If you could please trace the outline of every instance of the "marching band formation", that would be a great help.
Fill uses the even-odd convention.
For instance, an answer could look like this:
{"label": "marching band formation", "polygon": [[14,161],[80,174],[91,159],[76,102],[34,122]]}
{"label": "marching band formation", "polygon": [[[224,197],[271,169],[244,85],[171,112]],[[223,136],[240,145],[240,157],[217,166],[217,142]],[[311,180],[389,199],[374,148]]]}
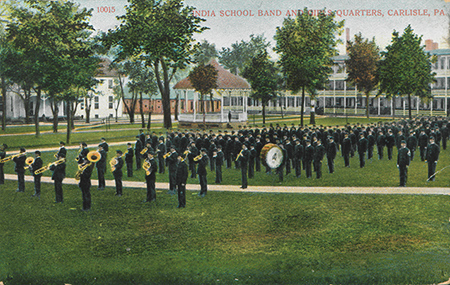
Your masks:
{"label": "marching band formation", "polygon": [[[169,194],[178,193],[178,208],[184,208],[186,204],[185,190],[188,174],[192,179],[198,176],[200,187],[199,197],[204,197],[207,193],[207,168],[215,172],[215,184],[222,184],[222,167],[241,169],[242,189],[248,188],[248,178],[253,178],[255,171],[260,172],[263,164],[268,175],[274,170],[282,182],[283,176],[292,173],[299,179],[304,169],[306,178],[311,178],[314,170],[317,179],[322,178],[322,162],[326,156],[328,172],[333,173],[336,156],[340,151],[345,167],[350,167],[350,158],[357,153],[359,157],[359,167],[364,167],[366,159],[373,159],[375,147],[379,160],[383,159],[385,148],[387,153],[387,160],[393,160],[393,147],[398,148],[397,163],[400,179],[399,186],[406,186],[408,167],[418,149],[420,158],[428,163],[428,181],[434,181],[436,173],[436,165],[439,158],[440,147],[446,150],[450,124],[445,117],[422,117],[408,121],[404,120],[395,122],[364,125],[356,124],[343,127],[301,127],[273,126],[253,129],[244,127],[237,131],[199,132],[187,131],[170,133],[165,137],[160,133],[158,137],[155,132],[145,135],[141,129],[134,146],[128,142],[124,160],[122,150],[117,150],[115,155],[109,162],[110,168],[115,180],[116,195],[120,197],[123,193],[122,178],[122,169],[125,163],[128,177],[133,177],[134,159],[136,164],[136,170],[143,169],[147,188],[147,195],[144,202],[156,202],[156,173],[164,174],[167,166],[169,179]],[[6,156],[7,144],[0,145],[0,184],[4,183],[3,164],[12,160],[15,164],[15,171],[18,176],[18,192],[25,192],[24,176],[26,169],[30,170],[34,178],[35,197],[40,197],[40,186],[42,173],[51,169],[55,190],[55,203],[63,203],[63,194],[62,183],[66,173],[66,160],[67,152],[64,142],[60,142],[60,148],[55,155],[55,161],[44,165],[39,151],[35,151],[35,157],[27,157],[25,148],[21,148],[18,154]],[[89,210],[91,206],[91,176],[95,166],[97,170],[98,190],[104,190],[107,155],[110,148],[103,137],[96,151],[89,151],[86,143],[82,142],[77,156],[78,170],[75,176],[82,194],[83,210]]]}

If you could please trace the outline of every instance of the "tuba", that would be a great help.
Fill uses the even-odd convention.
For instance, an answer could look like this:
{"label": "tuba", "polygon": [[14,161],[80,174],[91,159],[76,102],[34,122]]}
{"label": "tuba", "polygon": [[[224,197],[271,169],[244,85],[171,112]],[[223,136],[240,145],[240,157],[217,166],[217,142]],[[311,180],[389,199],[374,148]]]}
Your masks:
{"label": "tuba", "polygon": [[89,161],[89,163],[86,163],[82,165],[79,165],[79,169],[75,175],[75,179],[78,180],[80,180],[81,176],[86,168],[87,168],[97,162],[101,159],[101,154],[97,151],[91,151],[87,154],[87,158]]}
{"label": "tuba", "polygon": [[32,157],[27,157],[25,162],[27,165],[28,166],[24,166],[24,169],[30,168],[31,166],[31,164],[33,164],[35,159]]}
{"label": "tuba", "polygon": [[149,161],[147,160],[146,159],[142,165],[142,167],[145,171],[146,175],[147,176],[151,174],[151,165]]}
{"label": "tuba", "polygon": [[38,169],[35,171],[34,172],[35,176],[36,175],[40,174],[48,170],[53,165],[57,165],[61,164],[65,162],[65,158],[61,158],[63,159],[58,160]]}
{"label": "tuba", "polygon": [[21,153],[9,156],[2,159],[0,159],[0,163],[4,163],[9,161],[15,158],[16,157],[23,156],[21,155],[26,155],[26,152],[22,153]]}
{"label": "tuba", "polygon": [[118,162],[116,158],[117,157],[115,157],[111,159],[109,163],[110,163],[111,171],[112,172],[116,171],[115,170],[115,166],[116,166]]}

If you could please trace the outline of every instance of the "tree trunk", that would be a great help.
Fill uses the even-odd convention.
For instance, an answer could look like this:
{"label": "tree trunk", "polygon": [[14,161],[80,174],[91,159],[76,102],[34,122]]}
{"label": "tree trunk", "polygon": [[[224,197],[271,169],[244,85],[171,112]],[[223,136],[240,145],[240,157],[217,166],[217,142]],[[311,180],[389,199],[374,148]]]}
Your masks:
{"label": "tree trunk", "polygon": [[201,100],[202,107],[203,119],[203,130],[207,129],[206,128],[206,109],[204,103],[204,97],[205,96],[201,95],[202,99]]}
{"label": "tree trunk", "polygon": [[39,113],[41,97],[41,90],[39,87],[36,91],[36,101],[34,118],[35,124],[35,136],[38,137],[40,136],[39,123]]}
{"label": "tree trunk", "polygon": [[370,101],[369,97],[369,93],[366,93],[366,116],[369,120],[369,113],[370,115],[369,108],[369,99]]}
{"label": "tree trunk", "polygon": [[408,94],[408,105],[409,119],[412,120],[412,116],[411,103],[411,94]]}
{"label": "tree trunk", "polygon": [[305,88],[303,85],[302,90],[302,98],[301,113],[301,119],[300,123],[303,128],[304,123],[303,125],[304,114],[303,116],[304,112],[304,108],[305,92]]}
{"label": "tree trunk", "polygon": [[179,95],[177,91],[176,101],[175,102],[175,107],[174,118],[177,122],[178,120],[178,109],[179,99]]}
{"label": "tree trunk", "polygon": [[[169,84],[170,82],[167,67],[163,59],[156,60],[154,64],[155,68],[154,68],[158,86],[159,90],[160,90],[163,108],[163,127],[167,129],[172,128],[171,113],[170,106],[170,93]],[[162,71],[163,71],[162,78],[159,69],[159,63],[161,63]]]}
{"label": "tree trunk", "polygon": [[70,102],[66,102],[66,106],[67,110],[66,112],[67,116],[67,129],[66,144],[70,144],[71,126],[71,104]]}
{"label": "tree trunk", "polygon": [[392,117],[394,121],[395,119],[395,96],[393,96],[392,99]]}
{"label": "tree trunk", "polygon": [[50,105],[53,116],[53,132],[56,133],[58,132],[58,115],[59,111],[58,102],[54,100],[53,101]]}
{"label": "tree trunk", "polygon": [[152,113],[153,112],[149,111],[148,121],[147,126],[147,127],[148,132],[151,128],[151,117]]}
{"label": "tree trunk", "polygon": [[29,124],[30,120],[29,116],[30,102],[30,95],[31,91],[29,90],[25,90],[24,88],[24,99],[25,117],[25,123],[28,124]]}
{"label": "tree trunk", "polygon": [[2,97],[2,130],[4,131],[6,128],[6,91],[7,86],[6,85],[6,80],[4,76],[2,76],[1,79]]}
{"label": "tree trunk", "polygon": [[71,129],[74,130],[75,128],[74,120],[75,118],[75,114],[77,109],[78,103],[74,102],[73,105],[72,107],[71,105]]}
{"label": "tree trunk", "polygon": [[90,117],[91,105],[90,101],[91,103],[91,97],[90,99],[87,95],[87,97],[85,97],[85,109],[86,119],[85,121],[88,125],[90,122]]}
{"label": "tree trunk", "polygon": [[265,111],[266,103],[265,105],[262,101],[262,110],[263,122],[264,126],[266,122],[265,121]]}
{"label": "tree trunk", "polygon": [[145,121],[143,107],[143,99],[142,92],[139,92],[139,102],[141,117],[141,127],[143,128],[147,127],[145,125]]}

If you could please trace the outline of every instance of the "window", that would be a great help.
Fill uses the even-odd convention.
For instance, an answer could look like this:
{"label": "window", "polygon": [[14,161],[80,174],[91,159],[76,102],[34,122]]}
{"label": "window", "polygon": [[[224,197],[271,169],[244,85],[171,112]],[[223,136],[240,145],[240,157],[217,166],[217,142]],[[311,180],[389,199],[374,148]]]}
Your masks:
{"label": "window", "polygon": [[109,109],[113,109],[113,96],[109,96],[108,100],[109,102],[108,107],[109,105]]}
{"label": "window", "polygon": [[99,103],[94,103],[94,109],[99,109]]}
{"label": "window", "polygon": [[445,59],[443,56],[440,61],[441,63],[441,69],[444,70],[445,68]]}
{"label": "window", "polygon": [[100,97],[96,96],[94,98],[94,109],[99,109],[99,98]]}
{"label": "window", "polygon": [[99,115],[97,114],[95,114],[95,118],[98,119],[99,117]]}
{"label": "window", "polygon": [[113,87],[113,81],[114,80],[110,79],[108,81],[108,88],[112,89]]}

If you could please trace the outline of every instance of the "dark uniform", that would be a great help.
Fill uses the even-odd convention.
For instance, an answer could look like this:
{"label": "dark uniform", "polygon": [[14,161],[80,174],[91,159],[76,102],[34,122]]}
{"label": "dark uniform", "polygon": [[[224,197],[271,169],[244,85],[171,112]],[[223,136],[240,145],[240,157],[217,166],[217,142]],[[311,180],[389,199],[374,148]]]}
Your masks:
{"label": "dark uniform", "polygon": [[99,152],[101,156],[99,161],[96,163],[98,178],[98,190],[104,190],[106,186],[105,178],[106,160],[106,151],[103,149],[99,151]]}
{"label": "dark uniform", "polygon": [[125,155],[125,161],[127,168],[127,177],[133,177],[133,156],[134,156],[133,152],[133,148],[130,146],[129,146]]}
{"label": "dark uniform", "polygon": [[426,154],[426,158],[428,165],[428,177],[429,181],[433,181],[435,180],[435,176],[434,175],[436,171],[436,168],[437,162],[439,158],[440,149],[438,145],[432,140],[430,138],[430,143],[427,147]]}
{"label": "dark uniform", "polygon": [[345,167],[350,167],[349,161],[350,157],[351,147],[351,142],[350,138],[346,137],[347,138],[344,138],[342,145],[342,154],[344,158],[344,161]]}
{"label": "dark uniform", "polygon": [[149,173],[148,174],[146,170],[145,176],[147,187],[147,197],[145,201],[143,202],[151,202],[156,200],[156,191],[155,186],[156,178],[157,166],[156,161],[152,158],[147,158],[146,160],[150,165],[149,170],[148,168]]}
{"label": "dark uniform", "polygon": [[62,203],[63,201],[63,195],[62,182],[65,177],[66,173],[65,168],[66,170],[66,165],[64,161],[63,163],[56,165],[51,165],[49,170],[53,171],[52,178],[53,181],[54,179],[55,193],[55,202],[58,203],[58,202]]}
{"label": "dark uniform", "polygon": [[417,147],[417,139],[416,137],[412,132],[408,138],[407,137],[406,143],[406,147],[409,149],[410,153],[410,158],[411,162],[413,160],[415,151]]}
{"label": "dark uniform", "polygon": [[43,162],[40,156],[37,156],[34,160],[34,161],[30,166],[30,170],[34,178],[34,188],[35,192],[33,196],[37,197],[41,197],[40,196],[41,181],[42,173],[36,174],[34,172],[39,169],[42,168],[43,164]]}
{"label": "dark uniform", "polygon": [[252,145],[249,151],[248,171],[248,178],[254,178],[255,163],[255,159],[257,156],[257,152],[253,145]]}
{"label": "dark uniform", "polygon": [[301,169],[303,156],[304,150],[303,146],[299,140],[296,140],[296,144],[294,148],[294,153],[293,166],[295,170],[296,176],[298,178],[300,178],[301,174]]}
{"label": "dark uniform", "polygon": [[[207,172],[206,168],[208,164],[208,158],[207,153],[202,153],[202,157],[198,160],[194,162],[198,164],[197,174],[198,172],[200,187],[201,187],[200,191],[198,195],[202,197],[204,197],[207,193]],[[205,148],[204,152],[206,152]],[[203,148],[202,151],[203,152]]]}
{"label": "dark uniform", "polygon": [[367,150],[368,146],[368,141],[361,133],[361,137],[359,140],[357,145],[358,147],[358,151],[360,163],[360,168],[363,168],[365,165],[365,154]]}
{"label": "dark uniform", "polygon": [[[121,196],[122,196],[123,187],[122,184],[122,175],[123,177],[122,169],[124,162],[121,156],[114,158],[116,159],[116,163],[114,169],[113,173],[112,171],[115,181],[116,189],[116,194],[114,195]],[[122,153],[120,150],[119,154],[122,155]]]}
{"label": "dark uniform", "polygon": [[15,172],[17,173],[18,177],[18,189],[15,191],[18,192],[24,192],[25,190],[25,181],[24,177],[25,169],[24,170],[26,158],[25,151],[22,151],[20,152],[24,154],[17,157],[14,157],[13,160],[15,163]]}
{"label": "dark uniform", "polygon": [[185,191],[186,187],[186,183],[188,176],[188,168],[187,164],[183,161],[178,161],[177,165],[176,176],[176,180],[178,195],[178,204],[177,208],[185,208],[186,204],[186,195]]}
{"label": "dark uniform", "polygon": [[176,151],[174,146],[172,146],[171,149],[171,154],[166,158],[166,162],[168,166],[169,174],[169,194],[175,194],[176,192],[176,179],[177,163],[177,159],[178,155]]}
{"label": "dark uniform", "polygon": [[386,146],[387,148],[388,160],[390,160],[392,159],[393,149],[394,145],[395,147],[395,139],[394,135],[390,132],[386,137]]}
{"label": "dark uniform", "polygon": [[[82,209],[86,211],[91,209],[91,195],[90,191],[91,183],[91,177],[94,166],[94,164],[92,164],[86,168],[81,174],[80,176],[80,180],[78,185],[82,193]],[[86,159],[84,163],[88,163],[90,162]]]}
{"label": "dark uniform", "polygon": [[224,155],[220,148],[218,149],[215,155],[215,161],[216,165],[215,167],[216,175],[215,182],[216,184],[220,184],[222,181],[222,168],[224,157]]}
{"label": "dark uniform", "polygon": [[399,169],[400,181],[400,186],[406,186],[407,176],[407,169],[410,163],[410,150],[406,147],[401,147],[398,152],[397,165]]}
{"label": "dark uniform", "polygon": [[248,185],[247,177],[248,163],[249,155],[250,155],[248,150],[245,148],[243,148],[241,152],[238,155],[237,159],[236,159],[239,163],[241,170],[241,187],[242,189],[246,189]]}
{"label": "dark uniform", "polygon": [[308,178],[312,177],[312,168],[311,164],[314,158],[314,148],[309,142],[309,146],[308,143],[305,149],[304,161],[305,165],[306,178]]}
{"label": "dark uniform", "polygon": [[[160,174],[165,173],[164,156],[166,153],[166,147],[163,141],[160,140],[160,143],[157,148],[158,160],[158,169]],[[175,159],[176,161],[176,158]]]}
{"label": "dark uniform", "polygon": [[327,161],[329,172],[330,173],[334,173],[334,160],[336,156],[337,152],[337,148],[336,143],[332,140],[331,139],[327,145],[327,152],[326,150],[327,156]]}
{"label": "dark uniform", "polygon": [[[4,173],[3,166],[4,168],[4,163],[0,163],[0,184],[4,184]],[[1,149],[0,147],[0,160],[6,157],[6,153],[5,150],[6,148],[4,144]]]}
{"label": "dark uniform", "polygon": [[189,149],[188,159],[189,165],[189,169],[191,172],[191,178],[195,178],[197,173],[196,169],[196,165],[194,161],[194,159],[199,153],[198,148],[197,148],[194,143]]}
{"label": "dark uniform", "polygon": [[141,152],[143,149],[143,144],[138,135],[137,138],[135,145],[134,152],[135,150],[136,162],[136,170],[142,169],[141,168],[141,156],[142,158]]}
{"label": "dark uniform", "polygon": [[317,179],[321,178],[322,174],[322,161],[325,154],[325,148],[320,142],[314,149],[314,155],[313,160],[314,158],[314,170],[316,173],[316,177]]}
{"label": "dark uniform", "polygon": [[420,151],[421,161],[425,161],[426,157],[426,151],[428,143],[428,137],[427,135],[423,130],[420,135],[418,140]]}
{"label": "dark uniform", "polygon": [[380,132],[377,138],[377,150],[379,158],[380,161],[383,157],[384,153],[384,148],[386,144],[386,139],[383,133],[381,132]]}

